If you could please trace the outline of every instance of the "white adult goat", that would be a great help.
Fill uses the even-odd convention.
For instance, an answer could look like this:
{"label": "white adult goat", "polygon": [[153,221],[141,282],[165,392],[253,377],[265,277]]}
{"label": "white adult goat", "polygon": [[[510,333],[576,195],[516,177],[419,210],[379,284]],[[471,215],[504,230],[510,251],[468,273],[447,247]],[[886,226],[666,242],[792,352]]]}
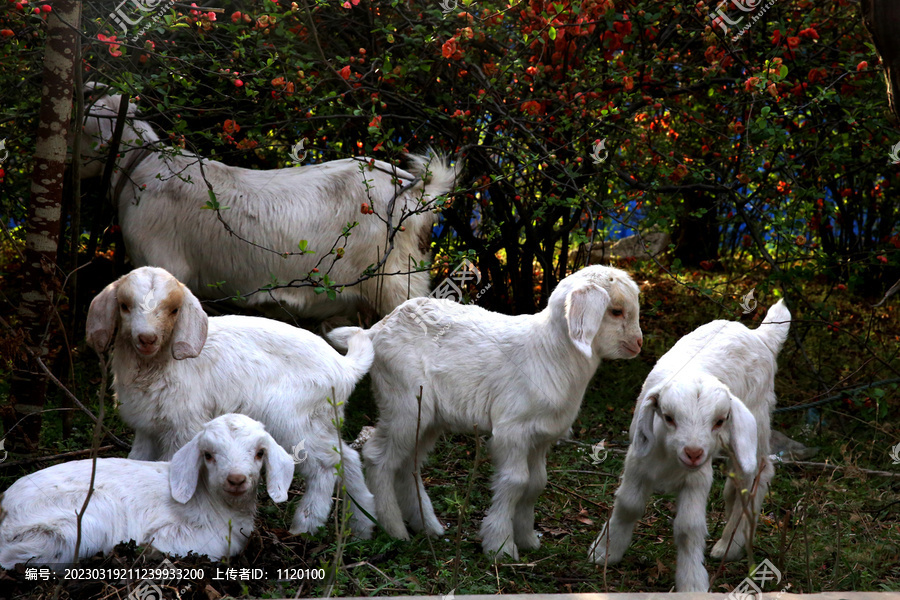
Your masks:
{"label": "white adult goat", "polygon": [[[358,380],[368,371],[373,359],[373,347],[362,329],[350,337],[350,351],[343,357],[316,334],[277,321],[258,317],[235,316],[207,317],[195,296],[164,269],[145,267],[134,270],[106,287],[91,303],[87,319],[87,340],[98,352],[107,348],[117,328],[112,363],[113,383],[123,420],[137,431],[129,458],[141,460],[168,460],[209,420],[224,413],[243,413],[264,423],[270,434],[286,449],[296,448],[297,470],[306,479],[307,489],[297,508],[291,529],[292,533],[313,532],[327,520],[337,477],[335,466],[343,459],[343,480],[355,503],[350,525],[360,537],[370,537],[373,524],[360,508],[372,515],[374,500],[365,485],[359,453],[341,440],[333,419],[343,416],[344,406]],[[338,406],[329,405],[327,397]]]}
{"label": "white adult goat", "polygon": [[[384,315],[410,297],[425,296],[430,289],[427,270],[400,276],[415,269],[420,261],[430,260],[430,239],[435,219],[433,199],[452,190],[457,174],[441,157],[412,155],[410,172],[377,160],[370,168],[368,158],[336,160],[314,165],[264,171],[233,167],[189,153],[174,155],[146,121],[137,120],[135,105],[129,106],[116,171],[110,180],[127,251],[134,266],[163,266],[201,298],[213,299],[247,294],[272,283],[272,277],[283,283],[301,279],[315,267],[327,272],[332,282],[351,283],[383,256],[389,244],[387,218],[395,228],[403,223],[380,275],[344,289],[333,302],[309,287],[282,288],[245,297],[249,305],[267,305],[274,300],[303,316],[323,318],[361,307]],[[100,176],[107,153],[101,145],[111,141],[122,97],[103,95],[90,107],[85,121],[82,154],[85,160],[82,177]],[[229,208],[221,214],[237,235],[259,246],[253,246],[228,232],[212,210],[202,210],[209,198],[206,182],[210,184],[221,206]],[[343,245],[343,257],[327,256],[347,223],[359,222]],[[296,251],[299,240],[307,240],[309,253],[281,256],[285,252]],[[368,203],[375,214],[361,215],[361,204]]]}
{"label": "white adult goat", "polygon": [[[116,544],[131,541],[182,557],[190,552],[205,554],[216,560],[242,552],[254,527],[257,488],[261,469],[265,463],[268,493],[275,502],[286,501],[293,473],[293,461],[257,421],[239,414],[227,414],[210,421],[167,463],[114,458],[97,459],[93,494],[81,522],[80,558],[110,552]],[[77,517],[88,494],[93,464],[89,459],[52,466],[19,479],[0,498],[0,566],[11,570],[18,562],[41,566],[73,563],[77,534]]]}
{"label": "white adult goat", "polygon": [[[534,531],[534,503],[546,484],[546,454],[551,445],[567,432],[579,412],[584,392],[602,359],[633,358],[640,352],[642,336],[639,324],[638,287],[624,271],[594,265],[563,279],[552,293],[547,308],[535,315],[509,316],[446,300],[414,299],[406,302],[366,332],[376,347],[371,379],[380,413],[374,435],[363,448],[368,486],[375,495],[378,521],[391,536],[408,539],[404,518],[414,528],[435,536],[444,533],[420,478],[413,476],[442,432],[472,433],[474,428],[492,435],[490,447],[496,471],[493,483],[494,497],[481,529],[485,553],[518,558],[518,549],[536,549],[540,542]],[[338,344],[352,332],[351,328],[335,329],[329,337]],[[438,337],[426,332],[425,320],[444,331]],[[416,398],[421,385],[421,420]]]}
{"label": "white adult goat", "polygon": [[[713,547],[711,556],[731,560],[741,556],[754,531],[756,519],[774,471],[769,455],[770,413],[775,404],[774,379],[777,368],[777,356],[787,337],[791,316],[782,300],[770,308],[761,325],[754,331],[737,322],[718,320],[702,326],[678,341],[658,362],[642,386],[630,430],[631,445],[627,453],[622,481],[616,495],[612,517],[590,548],[589,558],[599,564],[619,562],[631,541],[634,525],[643,513],[649,496],[655,490],[676,493],[678,510],[673,524],[677,550],[676,589],[680,592],[706,592],[710,583],[704,564],[704,541],[707,534],[706,505],[713,477],[712,457],[728,446],[738,463],[729,462],[729,469],[739,476],[737,487],[730,476],[724,490],[727,523],[721,539]],[[740,498],[738,490],[749,490],[749,498]],[[744,502],[750,519],[745,519]]]}

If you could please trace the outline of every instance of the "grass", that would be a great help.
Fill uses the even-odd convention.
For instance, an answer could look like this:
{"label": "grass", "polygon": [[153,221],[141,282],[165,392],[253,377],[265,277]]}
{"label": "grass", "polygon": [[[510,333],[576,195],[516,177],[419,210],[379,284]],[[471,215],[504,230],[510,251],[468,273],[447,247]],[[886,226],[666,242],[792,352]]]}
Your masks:
{"label": "grass", "polygon": [[[430,541],[419,535],[404,543],[379,532],[372,540],[337,539],[333,522],[316,536],[292,537],[286,532],[301,488],[292,492],[292,502],[281,505],[261,501],[260,526],[244,553],[231,561],[231,566],[325,567],[335,559],[335,543],[343,544],[343,566],[336,574],[333,596],[436,594],[598,592],[664,592],[673,588],[676,551],[672,538],[673,496],[653,495],[623,562],[605,569],[586,563],[587,550],[608,515],[621,472],[634,400],[654,361],[682,335],[713,318],[741,318],[738,300],[755,282],[707,272],[683,273],[685,285],[653,276],[655,267],[631,267],[644,289],[642,321],[645,348],[637,360],[604,362],[588,389],[571,440],[554,446],[548,458],[549,484],[537,503],[536,525],[543,543],[538,551],[523,552],[519,564],[494,565],[481,553],[478,526],[490,502],[491,461],[485,460],[474,470],[476,443],[472,435],[448,435],[439,442],[422,472],[439,517],[448,525],[445,536]],[[783,576],[764,590],[771,593],[789,586],[791,592],[900,590],[900,477],[872,475],[864,470],[900,472],[887,453],[900,439],[897,384],[862,391],[816,409],[776,413],[773,427],[820,451],[812,461],[837,465],[838,469],[780,463],[764,506],[753,553],[757,561],[768,558]],[[793,300],[794,333],[782,353],[776,385],[780,406],[798,406],[825,392],[820,380],[843,387],[897,376],[900,327],[895,302],[871,313],[860,313],[861,302],[816,282],[805,283],[806,298]],[[207,580],[178,583],[182,598],[208,598],[207,585],[219,594],[244,597],[322,596],[325,584],[317,580],[234,582],[212,580],[215,564],[194,555],[176,563],[207,568]],[[345,439],[353,439],[362,426],[373,424],[377,414],[366,377],[349,402],[344,425]],[[49,413],[45,438],[48,454],[87,447],[91,427],[79,415],[75,438],[61,442],[57,418]],[[26,582],[21,574],[0,575],[0,597],[23,598],[51,597],[54,584]],[[723,565],[711,559],[706,566],[712,575],[720,569],[711,590],[727,594],[754,568],[746,559]],[[67,583],[60,588],[60,598],[101,598],[126,588],[117,582]],[[715,478],[708,509],[708,549],[723,530],[722,473]],[[91,559],[90,565],[158,564],[159,558],[132,546],[120,546],[112,557]],[[89,358],[79,361],[77,388],[84,399],[96,393],[95,369]],[[0,489],[36,467],[0,469]],[[611,451],[600,465],[591,462],[591,445],[605,439]],[[756,285],[761,307],[773,303],[774,292]],[[113,431],[127,438],[130,432],[112,414]],[[762,309],[742,318],[752,328],[762,319]],[[464,511],[461,531],[455,528],[460,511]],[[481,438],[481,453],[486,452],[486,438]]]}

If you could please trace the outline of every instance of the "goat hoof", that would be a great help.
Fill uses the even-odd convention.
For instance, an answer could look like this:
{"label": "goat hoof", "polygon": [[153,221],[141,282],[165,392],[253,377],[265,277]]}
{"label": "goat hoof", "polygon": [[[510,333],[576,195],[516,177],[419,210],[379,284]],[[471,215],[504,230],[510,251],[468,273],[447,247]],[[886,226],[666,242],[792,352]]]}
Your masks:
{"label": "goat hoof", "polygon": [[728,549],[728,553],[726,555],[726,548],[728,548],[728,540],[724,539],[720,539],[713,547],[710,554],[712,558],[727,561],[732,561],[740,559],[744,554],[744,549],[743,545],[736,541],[732,541],[730,549]]}
{"label": "goat hoof", "polygon": [[590,549],[588,556],[589,561],[599,565],[613,565],[619,563],[623,557],[624,552],[616,552],[613,548],[609,548],[610,552],[607,556],[605,545],[605,540],[596,542]]}
{"label": "goat hoof", "polygon": [[518,549],[514,543],[507,542],[499,548],[495,548],[483,543],[484,553],[492,558],[495,563],[500,563],[509,560],[516,562],[518,562],[519,558]]}
{"label": "goat hoof", "polygon": [[541,542],[536,532],[532,531],[520,537],[516,537],[516,544],[520,549],[527,550],[537,550],[540,546]]}

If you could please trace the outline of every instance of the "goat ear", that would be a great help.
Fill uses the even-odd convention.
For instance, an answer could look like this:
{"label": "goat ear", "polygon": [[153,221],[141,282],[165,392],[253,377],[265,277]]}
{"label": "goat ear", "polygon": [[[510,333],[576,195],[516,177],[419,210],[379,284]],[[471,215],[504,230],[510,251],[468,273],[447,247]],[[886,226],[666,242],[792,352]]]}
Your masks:
{"label": "goat ear", "polygon": [[207,338],[208,324],[208,318],[197,299],[186,286],[182,286],[184,297],[175,327],[172,345],[172,355],[177,360],[196,357],[200,354]]}
{"label": "goat ear", "polygon": [[565,313],[568,328],[569,336],[576,348],[589,358],[592,357],[592,342],[599,330],[601,322],[610,300],[608,293],[602,288],[593,283],[589,283],[578,287],[569,292],[566,298]]}
{"label": "goat ear", "polygon": [[730,444],[742,471],[749,476],[755,476],[758,468],[758,438],[757,423],[755,417],[742,401],[728,391],[731,401],[731,412],[729,422]]}
{"label": "goat ear", "polygon": [[172,497],[177,501],[183,504],[189,501],[193,496],[196,490],[201,463],[201,458],[199,450],[199,433],[193,439],[177,451],[170,462],[170,489]]}
{"label": "goat ear", "polygon": [[658,409],[659,393],[656,391],[650,391],[638,405],[633,419],[631,443],[635,458],[639,458],[645,456],[649,453],[655,441],[654,428],[654,417]]}
{"label": "goat ear", "polygon": [[288,498],[288,491],[293,479],[295,468],[293,459],[270,435],[266,455],[266,469],[267,491],[274,502],[285,502]]}
{"label": "goat ear", "polygon": [[88,345],[101,354],[109,346],[116,328],[118,312],[117,311],[118,305],[116,292],[119,281],[117,280],[104,288],[92,301],[89,308],[86,325],[86,337]]}

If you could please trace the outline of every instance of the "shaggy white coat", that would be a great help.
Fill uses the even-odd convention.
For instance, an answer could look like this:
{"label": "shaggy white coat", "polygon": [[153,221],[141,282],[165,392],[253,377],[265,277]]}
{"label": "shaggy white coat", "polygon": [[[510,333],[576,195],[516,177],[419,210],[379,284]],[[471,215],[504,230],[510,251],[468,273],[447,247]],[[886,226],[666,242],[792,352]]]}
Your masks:
{"label": "shaggy white coat", "polygon": [[[191,292],[163,269],[142,267],[110,284],[92,301],[87,318],[87,343],[102,352],[116,333],[112,361],[113,385],[122,419],[136,431],[130,458],[140,460],[168,460],[209,420],[223,413],[237,412],[259,420],[284,449],[298,456],[297,471],[306,479],[307,489],[296,510],[291,532],[314,532],[329,516],[337,476],[335,468],[343,456],[343,481],[355,502],[350,525],[359,536],[369,537],[373,524],[359,508],[372,514],[375,502],[366,487],[358,452],[342,441],[333,419],[343,417],[345,405],[356,383],[366,374],[373,360],[373,347],[362,329],[350,337],[350,350],[344,357],[317,335],[275,320],[243,316],[207,317]],[[336,411],[328,399],[338,404]]]}
{"label": "shaggy white coat", "polygon": [[[290,456],[275,442],[260,423],[242,415],[227,414],[210,421],[173,457],[172,462],[148,462],[117,458],[97,459],[94,491],[83,518],[79,558],[110,552],[116,544],[132,540],[172,555],[205,554],[216,560],[242,552],[254,527],[257,488],[261,469],[265,463],[268,493],[276,503],[287,500],[294,465]],[[92,470],[92,460],[82,460],[53,466],[20,478],[0,498],[0,567],[11,569],[18,563],[59,566],[73,563],[77,532],[77,517],[87,496]]]}
{"label": "shaggy white coat", "polygon": [[[367,331],[376,349],[371,378],[380,413],[374,435],[363,448],[368,486],[375,496],[378,521],[393,537],[408,539],[404,519],[414,528],[437,536],[444,532],[420,479],[413,475],[443,432],[491,434],[490,449],[495,468],[492,504],[481,527],[484,551],[498,559],[509,556],[517,560],[519,549],[536,549],[540,542],[534,531],[534,503],[546,484],[546,454],[551,445],[568,431],[579,411],[584,392],[602,359],[633,359],[640,351],[642,336],[639,324],[638,287],[624,271],[594,265],[563,279],[551,295],[547,308],[535,315],[509,316],[446,300],[410,299]],[[353,329],[335,329],[329,337],[339,344]],[[421,386],[423,391],[417,441],[417,398]]]}
{"label": "shaggy white coat", "polygon": [[677,512],[674,522],[674,535],[678,553],[675,589],[680,592],[707,592],[710,580],[703,564],[706,533],[706,505],[713,477],[712,458],[726,448],[737,462],[729,461],[729,470],[737,474],[740,489],[753,490],[746,498],[750,519],[743,514],[743,504],[732,478],[727,479],[724,490],[727,522],[722,537],[710,552],[714,558],[737,559],[743,554],[774,471],[769,455],[770,412],[775,406],[774,378],[777,370],[777,356],[788,335],[791,315],[782,300],[770,308],[759,328],[752,330],[737,322],[716,320],[683,337],[661,358],[647,378],[638,399],[630,431],[631,442],[611,518],[590,548],[589,559],[599,564],[620,562],[631,541],[634,525],[643,514],[647,500],[654,490],[677,494]]}
{"label": "shaggy white coat", "polygon": [[[436,221],[433,200],[452,190],[457,174],[441,157],[411,156],[411,173],[376,160],[374,170],[365,165],[369,158],[338,160],[286,169],[254,170],[229,166],[217,161],[202,159],[190,153],[174,156],[147,122],[135,119],[136,107],[129,107],[112,188],[122,187],[121,197],[114,199],[128,255],[134,265],[164,267],[201,298],[215,299],[249,293],[272,283],[273,277],[284,284],[307,275],[324,255],[327,259],[317,267],[337,283],[352,283],[383,255],[388,244],[387,218],[396,228],[402,215],[424,208],[428,209],[405,220],[382,272],[407,273],[430,258],[431,231]],[[279,289],[246,297],[249,305],[271,305],[274,299],[299,315],[322,318],[363,308],[384,315],[408,298],[428,295],[429,273],[423,271],[411,274],[376,277],[341,291],[336,302],[308,287]],[[104,95],[89,110],[84,124],[82,177],[100,176],[106,156],[103,145],[111,140],[121,97]],[[224,218],[238,235],[275,253],[255,247],[229,234],[213,212],[202,208],[210,198],[203,174],[214,190]],[[345,249],[343,257],[327,256],[345,226],[355,221],[359,222],[348,239],[337,244]],[[137,148],[149,145],[156,151],[130,169]],[[283,257],[280,253],[298,251],[299,240],[306,240],[312,253]],[[361,214],[361,204],[366,203],[378,214]],[[400,189],[414,183],[410,188],[394,199]],[[131,178],[120,187],[120,177]]]}

